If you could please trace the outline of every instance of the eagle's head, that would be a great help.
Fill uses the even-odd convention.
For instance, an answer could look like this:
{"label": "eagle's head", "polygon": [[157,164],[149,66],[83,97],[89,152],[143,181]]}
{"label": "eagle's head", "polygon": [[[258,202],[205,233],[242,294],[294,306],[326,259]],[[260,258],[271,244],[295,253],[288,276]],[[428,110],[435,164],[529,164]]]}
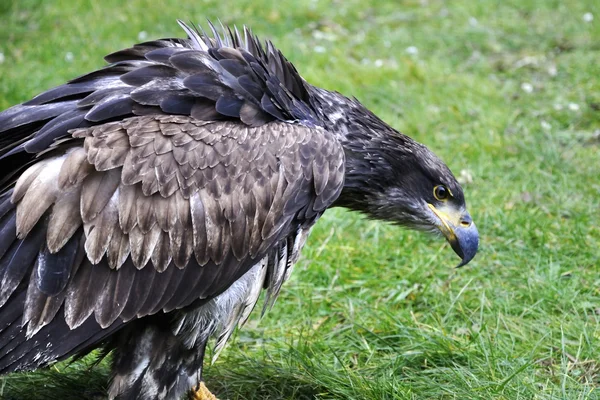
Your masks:
{"label": "eagle's head", "polygon": [[365,213],[373,218],[392,222],[409,228],[442,234],[462,260],[459,267],[468,263],[476,254],[479,242],[478,232],[476,226],[467,210],[462,188],[448,167],[431,151],[425,146],[402,134],[390,127],[354,100],[348,100],[344,118],[336,120],[335,129],[343,134],[339,136],[345,148],[346,158],[346,179],[343,191],[336,204]]}

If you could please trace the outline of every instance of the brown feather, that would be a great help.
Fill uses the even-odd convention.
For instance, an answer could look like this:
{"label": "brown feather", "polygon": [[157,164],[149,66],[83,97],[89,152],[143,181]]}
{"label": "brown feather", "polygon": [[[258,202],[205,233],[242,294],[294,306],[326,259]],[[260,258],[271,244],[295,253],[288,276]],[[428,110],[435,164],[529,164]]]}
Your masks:
{"label": "brown feather", "polygon": [[172,198],[166,198],[160,195],[156,194],[152,196],[154,214],[155,216],[156,222],[162,231],[167,232],[169,229],[169,217],[170,203],[176,201],[174,197]]}
{"label": "brown feather", "polygon": [[88,222],[84,223],[84,227],[86,234],[85,249],[89,260],[94,264],[98,264],[107,251],[110,242],[115,229],[119,229],[118,224],[117,207],[118,193],[114,193],[112,197],[107,203],[102,210],[95,218]]}
{"label": "brown feather", "polygon": [[137,225],[133,228],[132,228],[128,234],[130,244],[130,248],[131,256],[134,261],[134,265],[139,269],[145,265],[144,263],[140,268],[139,265],[142,264],[143,255],[141,252],[144,240],[144,235],[139,227]]}
{"label": "brown feather", "polygon": [[253,127],[257,127],[263,125],[268,122],[271,118],[268,114],[262,111],[259,107],[255,105],[250,102],[246,101],[242,106],[240,110],[240,120],[249,126]]}
{"label": "brown feather", "polygon": [[[154,142],[158,126],[157,122],[150,119],[146,119],[152,123],[152,125],[144,126],[147,128],[144,130],[139,126],[133,128],[128,129],[129,139],[132,148],[136,148],[143,147],[145,152],[153,151],[151,144]],[[156,126],[156,128],[150,128],[150,126]]]}
{"label": "brown feather", "polygon": [[173,147],[170,138],[167,137],[163,135],[163,131],[161,130],[160,134],[156,134],[153,143],[153,148],[155,153],[159,155],[166,153],[171,152]]}
{"label": "brown feather", "polygon": [[142,183],[142,190],[145,195],[149,196],[159,191],[159,184],[155,169],[152,166],[152,170],[147,173],[143,176]]}
{"label": "brown feather", "polygon": [[266,212],[260,200],[260,191],[265,189],[255,188],[249,193],[247,205],[247,213],[249,220],[247,226],[250,232],[249,253],[252,258],[253,258],[257,255],[258,249],[262,241],[260,232],[261,232],[264,220],[264,215]]}
{"label": "brown feather", "polygon": [[165,221],[167,225],[166,231],[172,231],[177,224],[182,225],[182,220],[186,219],[185,215],[189,207],[189,200],[184,199],[180,191],[177,191],[173,196],[168,199],[166,213],[167,211],[166,219]]}
{"label": "brown feather", "polygon": [[136,202],[137,223],[139,227],[144,234],[148,232],[153,228],[156,223],[156,220],[154,210],[154,205],[153,196],[140,195],[138,191]]}
{"label": "brown feather", "polygon": [[126,157],[123,165],[122,172],[122,180],[123,184],[128,185],[133,185],[141,181],[141,176],[139,173],[139,166],[132,152],[129,152]]}
{"label": "brown feather", "polygon": [[[28,187],[25,194],[21,199],[17,207],[16,230],[18,239],[26,236],[40,219],[43,214],[47,211],[56,199],[59,192],[58,185],[58,177],[63,160],[63,157],[56,157],[40,163],[42,167],[36,170],[37,174]],[[29,181],[29,175],[22,179]],[[13,198],[16,198],[15,194],[16,190],[13,194]],[[24,188],[25,183],[20,187]]]}
{"label": "brown feather", "polygon": [[119,189],[118,209],[119,217],[119,223],[122,231],[127,234],[137,225],[137,197],[142,195],[137,185],[132,185],[122,184]]}
{"label": "brown feather", "polygon": [[[139,252],[139,257],[137,258],[138,264],[137,262],[136,267],[141,268],[146,265],[152,256],[154,252],[155,248],[159,241],[161,236],[162,231],[160,229],[156,224],[148,233],[144,234],[144,239],[142,243],[142,246]],[[136,259],[133,260],[136,261]]]}
{"label": "brown feather", "polygon": [[283,195],[285,188],[285,179],[283,173],[283,167],[281,167],[276,182],[276,186],[274,192],[273,200],[271,203],[270,208],[265,218],[265,222],[262,228],[261,235],[262,239],[265,240],[278,232],[282,224],[287,221],[282,217],[283,213],[284,201]]}
{"label": "brown feather", "polygon": [[164,127],[161,126],[161,130],[163,131],[169,127],[173,127],[170,129],[178,132],[172,136],[171,141],[174,146],[173,151],[175,151],[177,147],[182,146],[195,140],[187,133],[183,130],[181,126],[176,126],[168,125]]}
{"label": "brown feather", "polygon": [[85,224],[95,218],[103,209],[114,194],[118,187],[120,182],[120,171],[115,170],[104,172],[95,172],[86,177],[83,183],[81,197],[81,215]]}
{"label": "brown feather", "polygon": [[233,219],[229,219],[231,238],[231,249],[236,259],[241,260],[248,255],[251,229],[248,225],[248,217],[245,210],[240,202],[241,195],[234,192],[230,197],[232,198],[234,207],[238,207],[238,215]]}
{"label": "brown feather", "polygon": [[329,181],[329,165],[325,164],[326,165],[317,165],[317,163],[313,163],[313,172],[315,192],[317,196],[321,196],[326,188]]}
{"label": "brown feather", "polygon": [[179,188],[179,185],[178,180],[175,175],[174,176],[162,184],[159,181],[159,191],[161,196],[165,198],[172,196]]}
{"label": "brown feather", "polygon": [[108,263],[111,269],[119,269],[123,264],[126,260],[130,253],[130,243],[128,234],[123,233],[120,227],[115,227],[107,249]]}
{"label": "brown feather", "polygon": [[29,189],[31,185],[38,176],[42,169],[47,166],[47,161],[41,161],[33,165],[25,170],[21,175],[17,181],[14,188],[11,200],[14,204],[20,201]]}
{"label": "brown feather", "polygon": [[50,214],[47,231],[47,245],[50,252],[55,253],[62,248],[82,224],[80,213],[79,215],[80,203],[81,187],[79,185],[66,193],[62,193],[54,205]]}
{"label": "brown feather", "polygon": [[[89,163],[95,165],[98,171],[106,171],[123,165],[129,150],[131,147],[129,143],[129,138],[123,130],[118,130],[111,132],[111,136],[101,138],[96,140],[95,146],[91,146],[89,151],[94,150],[94,153],[88,153],[88,159]],[[86,144],[94,142],[87,141],[86,140]]]}
{"label": "brown feather", "polygon": [[176,220],[169,231],[170,243],[170,251],[175,265],[179,268],[184,268],[187,264],[193,248],[193,238],[192,225],[190,211],[190,202],[177,193],[174,198],[175,202],[170,202],[171,207],[169,211],[170,213],[170,221],[173,221],[173,212],[176,216]]}
{"label": "brown feather", "polygon": [[197,262],[202,266],[206,264],[210,257],[208,246],[208,236],[205,211],[204,206],[199,194],[196,193],[190,197],[190,202],[192,222],[193,234],[194,252]]}
{"label": "brown feather", "polygon": [[137,225],[128,233],[129,238],[130,246],[131,257],[133,261],[136,268],[140,269],[144,267],[152,254],[144,254],[143,251],[144,247],[145,235]]}
{"label": "brown feather", "polygon": [[[134,146],[133,144],[130,151],[136,161],[139,162],[146,163],[152,157],[156,156],[153,145],[157,132],[152,133],[147,133],[149,139],[153,139],[151,141],[142,145]],[[135,136],[130,136],[130,140],[132,140],[140,136],[134,135]]]}
{"label": "brown feather", "polygon": [[87,162],[87,158],[86,151],[81,148],[77,148],[69,153],[62,165],[58,179],[58,185],[59,189],[64,190],[82,182],[85,177],[95,170],[94,169],[93,165]]}
{"label": "brown feather", "polygon": [[224,252],[228,249],[229,238],[224,236],[225,220],[222,214],[222,209],[218,201],[205,190],[201,190],[199,193],[201,202],[204,206],[205,221],[207,241],[208,241],[207,248],[210,257],[217,265],[221,262],[225,256]]}
{"label": "brown feather", "polygon": [[160,231],[159,238],[156,244],[153,252],[151,257],[152,263],[155,269],[159,272],[163,272],[168,266],[172,258],[170,254],[170,241],[168,233]]}
{"label": "brown feather", "polygon": [[170,232],[170,249],[173,260],[176,266],[180,269],[182,269],[186,267],[189,261],[193,248],[193,235],[192,230],[187,224],[185,225],[178,226],[176,230]]}
{"label": "brown feather", "polygon": [[173,156],[171,152],[167,153],[161,154],[157,160],[157,164],[156,168],[158,173],[157,176],[161,185],[167,181],[175,177],[176,172],[180,169],[180,165],[176,161]]}

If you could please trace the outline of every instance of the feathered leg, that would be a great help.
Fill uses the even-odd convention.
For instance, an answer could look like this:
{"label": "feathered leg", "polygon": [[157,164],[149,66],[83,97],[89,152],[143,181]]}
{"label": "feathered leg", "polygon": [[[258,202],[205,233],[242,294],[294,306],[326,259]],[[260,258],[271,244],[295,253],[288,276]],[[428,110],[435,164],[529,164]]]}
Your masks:
{"label": "feathered leg", "polygon": [[[186,344],[184,336],[174,334],[171,323],[165,318],[155,318],[148,320],[142,319],[122,333],[117,343],[112,344],[114,349],[113,380],[109,390],[109,399],[122,400],[172,400],[180,399],[195,388],[200,387],[200,383],[206,340]],[[199,397],[198,399],[215,399],[210,397]]]}

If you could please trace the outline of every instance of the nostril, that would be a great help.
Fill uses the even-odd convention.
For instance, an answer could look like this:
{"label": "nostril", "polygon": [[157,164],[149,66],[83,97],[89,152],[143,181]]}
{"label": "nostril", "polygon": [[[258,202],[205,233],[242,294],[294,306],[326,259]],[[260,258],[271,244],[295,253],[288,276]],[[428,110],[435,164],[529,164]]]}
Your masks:
{"label": "nostril", "polygon": [[461,226],[466,228],[470,226],[472,223],[472,217],[471,219],[470,215],[464,215],[460,220],[460,224]]}

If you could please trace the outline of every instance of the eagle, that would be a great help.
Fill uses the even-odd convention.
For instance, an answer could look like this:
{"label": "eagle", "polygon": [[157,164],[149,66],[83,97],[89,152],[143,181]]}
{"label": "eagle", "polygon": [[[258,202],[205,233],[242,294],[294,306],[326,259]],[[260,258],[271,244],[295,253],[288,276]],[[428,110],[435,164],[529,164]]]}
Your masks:
{"label": "eagle", "polygon": [[344,207],[372,218],[444,236],[465,265],[476,255],[479,233],[465,206],[463,190],[447,166],[426,147],[389,126],[355,99],[308,84],[272,42],[259,40],[248,28],[211,27],[208,33],[196,25],[179,22],[187,37],[149,41],[105,56],[107,65],[0,112],[0,374],[32,370],[100,348],[103,355],[112,352],[112,376],[108,391],[109,399],[128,400],[178,399],[190,392],[199,399],[211,397],[201,380],[207,342],[213,337],[217,354],[237,327],[244,324],[264,290],[264,310],[272,306],[297,260],[314,223],[331,207]]}

